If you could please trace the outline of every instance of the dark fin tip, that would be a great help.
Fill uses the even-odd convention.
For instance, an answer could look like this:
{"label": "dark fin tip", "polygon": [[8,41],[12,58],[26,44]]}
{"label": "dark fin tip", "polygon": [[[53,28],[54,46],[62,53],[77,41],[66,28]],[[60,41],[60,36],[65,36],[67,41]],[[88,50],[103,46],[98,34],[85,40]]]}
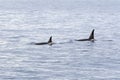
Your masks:
{"label": "dark fin tip", "polygon": [[52,41],[52,37],[51,35],[48,41],[48,43],[51,43]]}
{"label": "dark fin tip", "polygon": [[93,29],[89,37],[90,41],[92,39],[94,39],[94,33],[95,29]]}

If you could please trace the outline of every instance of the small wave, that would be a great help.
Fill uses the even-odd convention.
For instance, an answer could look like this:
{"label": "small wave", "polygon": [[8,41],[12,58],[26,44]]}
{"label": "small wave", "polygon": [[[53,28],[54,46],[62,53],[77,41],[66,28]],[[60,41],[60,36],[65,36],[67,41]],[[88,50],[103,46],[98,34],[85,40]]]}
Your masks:
{"label": "small wave", "polygon": [[109,40],[104,40],[102,41],[107,41],[111,42],[115,40],[107,39]]}
{"label": "small wave", "polygon": [[73,43],[73,40],[71,40],[67,41],[60,42],[57,44],[62,44],[69,43]]}
{"label": "small wave", "polygon": [[88,52],[90,50],[85,49],[80,51],[84,52]]}
{"label": "small wave", "polygon": [[2,40],[0,40],[0,44],[7,44],[7,42]]}

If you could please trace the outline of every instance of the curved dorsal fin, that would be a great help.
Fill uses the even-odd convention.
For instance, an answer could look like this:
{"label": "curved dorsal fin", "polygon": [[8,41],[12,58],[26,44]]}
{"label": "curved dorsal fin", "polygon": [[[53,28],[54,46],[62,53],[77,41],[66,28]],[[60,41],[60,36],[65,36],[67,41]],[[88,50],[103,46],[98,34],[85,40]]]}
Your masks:
{"label": "curved dorsal fin", "polygon": [[52,41],[52,36],[51,36],[48,41],[48,43],[51,43]]}
{"label": "curved dorsal fin", "polygon": [[94,39],[94,29],[93,29],[89,37],[90,41],[92,39]]}

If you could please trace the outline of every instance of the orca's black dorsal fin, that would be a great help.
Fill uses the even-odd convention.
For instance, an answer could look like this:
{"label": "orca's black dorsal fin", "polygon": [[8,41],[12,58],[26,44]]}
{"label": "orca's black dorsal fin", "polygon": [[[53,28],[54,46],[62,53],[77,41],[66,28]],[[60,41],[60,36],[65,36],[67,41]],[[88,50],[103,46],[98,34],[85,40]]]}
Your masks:
{"label": "orca's black dorsal fin", "polygon": [[52,41],[52,36],[51,36],[48,41],[48,43],[51,43]]}
{"label": "orca's black dorsal fin", "polygon": [[94,39],[94,31],[96,30],[93,29],[89,37],[90,41],[92,39]]}

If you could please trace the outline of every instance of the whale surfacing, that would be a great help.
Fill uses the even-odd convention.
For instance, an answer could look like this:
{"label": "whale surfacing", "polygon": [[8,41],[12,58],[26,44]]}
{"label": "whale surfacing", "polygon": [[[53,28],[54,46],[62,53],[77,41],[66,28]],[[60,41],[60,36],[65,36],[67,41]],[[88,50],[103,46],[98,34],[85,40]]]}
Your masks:
{"label": "whale surfacing", "polygon": [[46,44],[51,45],[53,44],[52,41],[52,36],[51,36],[48,41],[49,42],[47,42],[35,43],[35,45],[48,45]]}
{"label": "whale surfacing", "polygon": [[76,40],[77,41],[94,41],[94,31],[96,30],[93,29],[89,37],[89,38]]}

